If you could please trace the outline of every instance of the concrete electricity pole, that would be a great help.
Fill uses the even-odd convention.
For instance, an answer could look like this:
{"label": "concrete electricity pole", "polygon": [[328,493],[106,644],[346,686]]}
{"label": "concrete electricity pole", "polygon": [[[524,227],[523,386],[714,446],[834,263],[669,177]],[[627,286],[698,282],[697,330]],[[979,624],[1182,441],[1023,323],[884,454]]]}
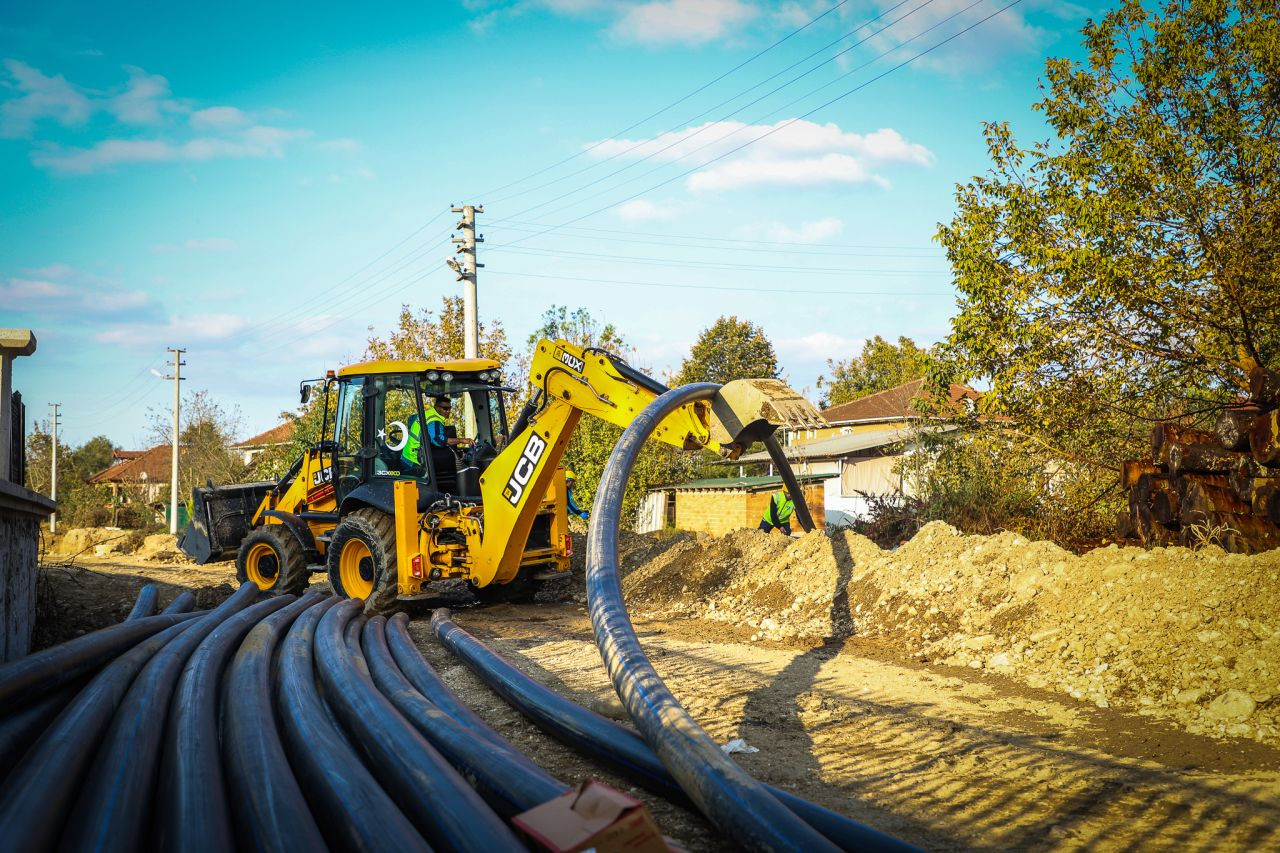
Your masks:
{"label": "concrete electricity pole", "polygon": [[[52,415],[51,481],[50,498],[57,502],[57,466],[59,413],[60,403],[51,403]],[[56,523],[57,515],[56,510],[50,517],[50,534],[56,533]]]}
{"label": "concrete electricity pole", "polygon": [[477,262],[477,244],[484,242],[483,235],[477,236],[475,230],[475,214],[484,212],[483,205],[465,205],[451,208],[452,212],[461,213],[462,217],[457,226],[462,235],[452,237],[452,242],[459,245],[455,252],[463,256],[462,264],[450,258],[449,265],[455,272],[458,280],[466,282],[464,286],[464,358],[478,358],[478,322],[477,269],[485,266]]}
{"label": "concrete electricity pole", "polygon": [[181,360],[181,356],[187,350],[179,348],[167,348],[167,351],[174,354],[174,371],[171,377],[174,383],[171,471],[171,492],[169,532],[176,535],[178,531],[178,509],[179,489],[178,485],[179,463],[180,409],[180,384],[182,380],[180,368],[187,363]]}

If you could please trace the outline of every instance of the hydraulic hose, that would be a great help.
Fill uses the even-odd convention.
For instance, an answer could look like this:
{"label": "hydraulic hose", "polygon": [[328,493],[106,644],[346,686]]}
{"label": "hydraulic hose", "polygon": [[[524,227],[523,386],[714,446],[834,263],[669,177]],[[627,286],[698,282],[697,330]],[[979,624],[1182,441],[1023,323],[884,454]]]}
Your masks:
{"label": "hydraulic hose", "polygon": [[645,739],[681,787],[719,830],[745,850],[812,851],[837,849],[832,843],[786,808],[757,781],[730,759],[681,706],[644,655],[626,611],[618,573],[618,539],[623,495],[637,456],[662,419],[684,404],[713,397],[720,386],[713,383],[695,383],[668,391],[649,404],[624,432],[611,455],[599,485],[588,537],[586,587],[589,609],[598,646],[616,690]]}
{"label": "hydraulic hose", "polygon": [[142,587],[131,611],[124,621],[134,620],[155,614],[158,602],[158,588],[152,584],[147,584]]}
{"label": "hydraulic hose", "polygon": [[465,778],[473,780],[478,792],[495,811],[508,818],[555,798],[569,790],[569,786],[553,777],[513,747],[479,737],[456,721],[410,683],[395,663],[387,644],[384,617],[375,617],[366,624],[363,634],[363,650],[374,683],[408,721],[444,755]]}
{"label": "hydraulic hose", "polygon": [[[111,723],[113,713],[138,673],[151,657],[197,623],[192,620],[174,624],[137,645],[108,665],[81,691],[10,774],[0,792],[0,836],[7,849],[29,851],[50,849],[57,841],[59,834],[69,822],[74,798],[79,791],[86,767],[93,758],[103,733]],[[139,620],[127,625],[138,625],[149,620]],[[176,617],[149,617],[153,619],[172,619]]]}
{"label": "hydraulic hose", "polygon": [[87,777],[76,806],[76,820],[69,823],[61,844],[67,848],[130,851],[140,849],[145,843],[169,705],[178,678],[188,658],[204,638],[226,620],[250,605],[260,592],[256,584],[248,582],[193,625],[191,629],[156,653],[134,680],[116,712],[108,734]]}
{"label": "hydraulic hose", "polygon": [[771,435],[763,442],[774,464],[777,468],[787,492],[791,496],[797,518],[805,532],[812,531],[815,526],[802,488],[798,482],[783,449],[775,435]]}
{"label": "hydraulic hose", "polygon": [[[458,656],[484,682],[540,728],[565,743],[611,765],[625,775],[655,793],[681,803],[688,802],[682,790],[643,739],[631,730],[558,694],[525,674],[452,621],[447,610],[435,610],[432,616],[432,626],[441,642]],[[888,851],[911,851],[916,849],[907,844],[781,789],[766,785],[767,790],[789,809],[843,850]]]}
{"label": "hydraulic hose", "polygon": [[310,593],[255,625],[241,644],[224,677],[222,703],[222,747],[227,786],[239,849],[293,853],[307,853],[325,849],[326,844],[286,755],[274,714],[272,665],[279,642],[299,614],[323,601],[322,593]]}
{"label": "hydraulic hose", "polygon": [[484,853],[496,850],[518,849],[521,843],[479,795],[377,689],[360,659],[350,654],[343,633],[363,606],[359,600],[348,600],[329,610],[319,622],[315,643],[317,673],[333,711],[368,760],[367,764],[402,810],[429,842],[443,849]]}
{"label": "hydraulic hose", "polygon": [[184,613],[192,611],[195,607],[196,601],[194,594],[189,591],[184,591],[177,596],[161,613],[167,614]]}
{"label": "hydraulic hose", "polygon": [[429,850],[427,843],[365,767],[357,753],[335,724],[317,691],[313,653],[317,622],[340,600],[332,598],[304,611],[293,623],[281,646],[278,662],[279,684],[275,695],[286,754],[330,849],[416,851]]}
{"label": "hydraulic hose", "polygon": [[105,662],[120,655],[143,640],[170,627],[193,618],[192,614],[151,616],[122,622],[4,664],[0,664],[0,708],[13,709],[33,701],[62,685],[97,668]]}
{"label": "hydraulic hose", "polygon": [[170,704],[160,775],[156,848],[163,850],[234,850],[233,833],[225,790],[218,736],[218,691],[224,666],[243,638],[260,620],[294,601],[293,595],[269,598],[239,612],[211,631],[194,651],[182,671]]}

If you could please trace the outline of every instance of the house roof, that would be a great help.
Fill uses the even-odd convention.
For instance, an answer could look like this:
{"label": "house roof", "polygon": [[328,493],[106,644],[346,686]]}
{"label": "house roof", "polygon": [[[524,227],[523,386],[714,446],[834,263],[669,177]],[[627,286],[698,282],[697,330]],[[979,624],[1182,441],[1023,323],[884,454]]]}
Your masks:
{"label": "house roof", "polygon": [[[839,458],[857,452],[891,445],[910,440],[921,430],[915,427],[887,427],[882,429],[837,436],[815,441],[784,446],[784,454],[790,460],[804,459],[811,461]],[[768,462],[771,458],[766,450],[740,456],[734,463]],[[958,429],[956,424],[939,424],[926,427],[931,432],[944,432]]]}
{"label": "house roof", "polygon": [[[853,422],[894,418],[913,418],[921,416],[914,406],[913,401],[920,397],[927,397],[928,392],[923,391],[924,379],[918,379],[824,410],[821,415],[831,424],[845,424]],[[964,384],[953,383],[949,385],[950,406],[959,409],[961,399],[977,400],[980,394]]]}
{"label": "house roof", "polygon": [[113,449],[112,454],[113,464],[124,461],[138,458],[146,452],[142,450],[131,450]]}
{"label": "house roof", "polygon": [[238,448],[248,448],[286,443],[292,440],[297,424],[293,421],[286,421],[266,431],[233,445]]}
{"label": "house roof", "polygon": [[115,483],[166,482],[170,479],[171,465],[171,447],[167,445],[159,445],[148,450],[139,452],[137,456],[125,460],[106,469],[90,477],[89,483]]}
{"label": "house roof", "polygon": [[[782,485],[781,476],[754,476],[747,477],[706,478],[668,486],[664,488],[682,491],[758,491],[770,489]],[[796,480],[801,483],[817,482],[836,476],[835,474],[796,474]],[[652,491],[664,490],[659,488]]]}

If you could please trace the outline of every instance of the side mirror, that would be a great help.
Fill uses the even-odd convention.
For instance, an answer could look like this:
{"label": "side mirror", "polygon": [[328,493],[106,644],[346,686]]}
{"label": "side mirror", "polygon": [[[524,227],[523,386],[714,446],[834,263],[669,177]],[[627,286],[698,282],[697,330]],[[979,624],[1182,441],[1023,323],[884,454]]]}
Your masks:
{"label": "side mirror", "polygon": [[310,399],[312,388],[310,384],[303,384],[300,389],[300,402],[302,405],[306,405]]}

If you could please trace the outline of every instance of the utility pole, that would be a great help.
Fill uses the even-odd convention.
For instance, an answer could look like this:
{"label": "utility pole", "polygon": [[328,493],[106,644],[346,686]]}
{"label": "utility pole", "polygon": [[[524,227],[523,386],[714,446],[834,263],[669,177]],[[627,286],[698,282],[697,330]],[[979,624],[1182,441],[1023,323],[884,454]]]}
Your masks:
{"label": "utility pole", "polygon": [[[59,413],[60,403],[51,403],[52,413],[52,434],[51,471],[51,492],[50,496],[56,503],[57,497],[57,468]],[[50,534],[56,533],[56,523],[57,515],[56,510],[50,517]]]}
{"label": "utility pole", "polygon": [[184,349],[171,347],[166,350],[174,354],[174,371],[172,377],[165,377],[174,381],[172,444],[171,471],[171,493],[169,533],[176,535],[178,531],[179,475],[180,400],[180,384],[182,380],[180,369],[187,363],[181,360],[181,355],[187,351]]}
{"label": "utility pole", "polygon": [[464,357],[470,359],[478,357],[478,319],[477,270],[485,265],[477,263],[477,244],[484,242],[483,235],[477,236],[475,230],[475,217],[477,213],[484,213],[483,205],[464,205],[460,207],[452,207],[451,212],[463,214],[457,226],[462,236],[452,236],[452,242],[459,245],[455,252],[463,256],[462,264],[450,258],[449,266],[456,272],[457,280],[467,282],[464,286]]}

